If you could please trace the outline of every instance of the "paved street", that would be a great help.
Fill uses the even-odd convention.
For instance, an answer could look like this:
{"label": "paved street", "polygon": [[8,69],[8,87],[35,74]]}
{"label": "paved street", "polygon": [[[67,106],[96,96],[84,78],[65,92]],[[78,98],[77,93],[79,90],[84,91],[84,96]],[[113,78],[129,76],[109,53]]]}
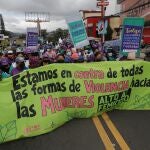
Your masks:
{"label": "paved street", "polygon": [[141,150],[150,150],[150,141],[149,143],[150,136],[149,132],[150,120],[150,111],[114,111],[106,114],[106,113],[99,117],[91,119],[84,119],[74,120],[57,129],[53,132],[43,135],[32,138],[23,139],[16,141],[11,142],[0,145],[0,150],[47,150],[45,149],[52,150],[98,150],[113,149],[118,150],[122,149]]}
{"label": "paved street", "polygon": [[[21,0],[0,0],[0,150],[150,150],[150,0]],[[27,137],[36,135],[35,137]],[[98,114],[102,115],[94,116]],[[93,116],[90,118],[86,117]]]}

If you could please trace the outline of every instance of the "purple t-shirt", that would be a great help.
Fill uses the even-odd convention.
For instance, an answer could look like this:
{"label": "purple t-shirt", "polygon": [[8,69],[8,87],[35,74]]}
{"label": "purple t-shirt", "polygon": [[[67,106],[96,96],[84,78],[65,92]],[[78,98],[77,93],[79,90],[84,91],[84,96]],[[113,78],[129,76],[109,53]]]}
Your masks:
{"label": "purple t-shirt", "polygon": [[13,68],[11,72],[12,77],[13,76],[22,72],[25,70],[28,70],[27,69],[25,66],[24,70],[19,70],[18,68]]}

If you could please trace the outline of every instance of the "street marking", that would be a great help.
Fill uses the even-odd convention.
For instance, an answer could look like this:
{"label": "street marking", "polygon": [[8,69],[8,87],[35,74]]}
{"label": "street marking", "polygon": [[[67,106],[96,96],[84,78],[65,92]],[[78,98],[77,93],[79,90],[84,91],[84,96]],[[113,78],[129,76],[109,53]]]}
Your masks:
{"label": "street marking", "polygon": [[106,149],[107,150],[115,150],[112,143],[109,138],[105,130],[102,125],[102,124],[99,119],[98,117],[93,117],[92,119],[95,125],[100,137],[101,138]]}
{"label": "street marking", "polygon": [[108,115],[105,113],[104,114],[103,112],[102,117],[107,125],[111,132],[115,138],[119,145],[122,150],[130,150],[129,146],[127,144],[117,129],[113,123],[110,119]]}

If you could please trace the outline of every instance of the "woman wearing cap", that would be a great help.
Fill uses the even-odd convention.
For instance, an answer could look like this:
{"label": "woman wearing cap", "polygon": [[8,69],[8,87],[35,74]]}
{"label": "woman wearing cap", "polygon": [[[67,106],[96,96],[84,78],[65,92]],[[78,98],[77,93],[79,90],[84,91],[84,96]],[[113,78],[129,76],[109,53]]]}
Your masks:
{"label": "woman wearing cap", "polygon": [[41,67],[42,61],[39,57],[33,56],[29,58],[29,67],[30,69],[34,69],[40,67]]}
{"label": "woman wearing cap", "polygon": [[22,72],[24,72],[22,71],[29,69],[25,66],[25,62],[24,57],[17,57],[15,61],[16,61],[16,67],[12,69],[11,74],[13,76]]}
{"label": "woman wearing cap", "polygon": [[103,56],[103,53],[102,53],[98,51],[98,52],[95,53],[95,62],[106,61],[108,60]]}
{"label": "woman wearing cap", "polygon": [[7,52],[7,56],[9,64],[12,65],[13,62],[14,64],[14,61],[15,57],[13,52],[14,51],[10,50]]}
{"label": "woman wearing cap", "polygon": [[2,80],[3,78],[7,78],[10,77],[9,70],[10,70],[10,66],[7,58],[5,57],[3,58],[2,58],[0,63],[1,65],[1,76]]}
{"label": "woman wearing cap", "polygon": [[68,49],[67,49],[64,61],[66,63],[71,63],[71,56],[72,54],[70,50]]}
{"label": "woman wearing cap", "polygon": [[64,61],[65,59],[63,54],[58,53],[56,59],[57,63],[64,63]]}

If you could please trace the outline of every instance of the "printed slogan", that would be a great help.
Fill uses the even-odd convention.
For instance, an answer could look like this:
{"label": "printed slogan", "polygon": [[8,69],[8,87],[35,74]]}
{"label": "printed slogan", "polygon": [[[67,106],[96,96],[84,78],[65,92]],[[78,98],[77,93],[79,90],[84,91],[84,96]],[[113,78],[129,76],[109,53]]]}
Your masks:
{"label": "printed slogan", "polygon": [[[114,109],[144,110],[150,109],[150,100],[148,95],[150,95],[150,73],[148,70],[149,62],[135,62],[109,62],[84,64],[71,64],[51,65],[32,70],[29,70],[5,80],[1,82],[0,89],[0,119],[1,117],[0,126],[0,143],[1,143],[17,139],[23,137],[30,137],[46,133],[52,131],[66,122],[74,118],[86,118],[101,114],[104,112]],[[7,137],[6,130],[13,131],[12,135]],[[136,101],[138,96],[138,102]]]}

